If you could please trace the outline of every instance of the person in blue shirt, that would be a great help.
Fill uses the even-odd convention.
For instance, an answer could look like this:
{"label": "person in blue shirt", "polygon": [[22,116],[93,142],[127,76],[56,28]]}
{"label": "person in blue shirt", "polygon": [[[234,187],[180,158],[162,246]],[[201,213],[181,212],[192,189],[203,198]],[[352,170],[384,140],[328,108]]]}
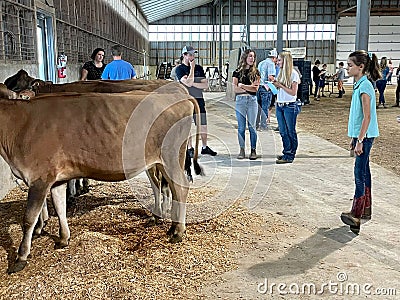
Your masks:
{"label": "person in blue shirt", "polygon": [[381,78],[378,62],[376,55],[363,50],[359,50],[350,54],[347,62],[347,66],[348,75],[354,77],[354,83],[348,125],[348,135],[351,139],[350,146],[356,155],[354,168],[355,190],[352,207],[350,212],[342,212],[341,219],[345,224],[349,225],[352,232],[358,235],[360,228],[360,218],[371,219],[371,206],[372,202],[371,193],[371,176],[369,162],[370,153],[374,139],[379,136],[379,133],[376,110],[376,98],[374,88],[370,80],[376,81]]}
{"label": "person in blue shirt", "polygon": [[257,101],[259,106],[258,109],[256,124],[256,129],[262,131],[267,130],[267,122],[269,115],[269,108],[272,100],[273,94],[267,84],[268,81],[272,81],[276,78],[276,73],[275,62],[276,64],[278,54],[274,49],[269,52],[267,58],[259,63],[257,67],[260,73],[260,85],[257,91]]}
{"label": "person in blue shirt", "polygon": [[106,80],[117,80],[136,79],[136,73],[134,67],[128,62],[122,59],[122,49],[120,45],[115,45],[111,48],[111,52],[113,57],[113,61],[107,64],[102,74],[101,79]]}

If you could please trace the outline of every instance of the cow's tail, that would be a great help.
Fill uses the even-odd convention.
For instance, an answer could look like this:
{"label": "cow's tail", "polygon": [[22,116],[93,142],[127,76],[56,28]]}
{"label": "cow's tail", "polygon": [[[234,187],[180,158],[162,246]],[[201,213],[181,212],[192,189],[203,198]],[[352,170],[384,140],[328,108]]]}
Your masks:
{"label": "cow's tail", "polygon": [[190,97],[190,101],[193,103],[194,107],[196,122],[196,138],[195,145],[194,149],[193,162],[195,173],[196,175],[200,175],[204,176],[205,174],[203,168],[199,165],[198,160],[198,153],[200,136],[201,124],[200,119],[201,121],[200,114],[200,109],[198,103],[196,99],[192,97]]}

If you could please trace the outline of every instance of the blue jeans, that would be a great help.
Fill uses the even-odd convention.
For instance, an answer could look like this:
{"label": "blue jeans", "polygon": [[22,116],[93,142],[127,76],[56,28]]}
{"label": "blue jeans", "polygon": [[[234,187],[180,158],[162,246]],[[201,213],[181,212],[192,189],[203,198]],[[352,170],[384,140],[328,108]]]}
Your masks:
{"label": "blue jeans", "polygon": [[[364,138],[363,145],[363,152],[360,156],[356,156],[354,168],[355,188],[355,198],[358,198],[364,195],[365,191],[365,187],[371,188],[371,176],[369,162],[369,158],[371,149],[373,144],[374,138]],[[357,140],[356,137],[353,141],[353,146],[355,146]]]}
{"label": "blue jeans", "polygon": [[248,95],[236,95],[236,105],[235,110],[238,123],[238,139],[240,148],[245,148],[245,141],[246,119],[247,116],[247,121],[248,127],[250,134],[250,140],[251,148],[254,149],[256,148],[257,139],[256,126],[256,120],[258,108],[257,100],[256,96]]}
{"label": "blue jeans", "polygon": [[384,92],[386,87],[387,81],[385,80],[380,80],[376,81],[376,86],[379,92],[379,104],[385,104]]}
{"label": "blue jeans", "polygon": [[297,115],[299,114],[301,109],[297,102],[283,105],[276,103],[276,117],[278,122],[279,130],[282,139],[283,147],[283,159],[288,160],[294,160],[296,153],[298,145],[298,141],[297,137],[296,128]]}
{"label": "blue jeans", "polygon": [[273,98],[273,94],[269,89],[268,92],[264,86],[260,86],[257,92],[257,101],[259,106],[258,109],[256,127],[260,127],[264,129],[268,127],[267,126],[268,111],[271,104],[272,96]]}

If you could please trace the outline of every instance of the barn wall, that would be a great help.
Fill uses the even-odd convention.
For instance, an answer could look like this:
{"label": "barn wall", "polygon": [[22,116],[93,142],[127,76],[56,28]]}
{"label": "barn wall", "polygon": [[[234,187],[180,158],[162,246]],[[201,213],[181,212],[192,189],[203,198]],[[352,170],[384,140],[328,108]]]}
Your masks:
{"label": "barn wall", "polygon": [[[384,56],[392,59],[393,66],[398,66],[400,62],[400,28],[398,24],[400,24],[400,16],[371,16],[370,21],[369,50],[375,53],[380,58]],[[341,61],[346,61],[349,54],[356,50],[355,47],[356,17],[343,17],[338,19],[336,52],[337,54],[336,61],[337,65]]]}
{"label": "barn wall", "polygon": [[88,61],[93,50],[98,47],[103,47],[106,51],[106,62],[112,60],[110,48],[115,44],[121,44],[124,50],[124,59],[132,63],[136,68],[139,74],[143,74],[142,67],[145,55],[144,50],[149,53],[148,32],[148,24],[133,0],[55,0],[51,1],[39,0],[0,0],[0,83],[21,68],[28,70],[32,76],[40,78],[36,35],[37,21],[37,12],[43,11],[54,18],[54,52],[52,58],[55,67],[58,53],[63,52],[68,57],[67,72],[67,78],[55,80],[59,82],[67,82],[79,80],[80,69],[84,62]]}

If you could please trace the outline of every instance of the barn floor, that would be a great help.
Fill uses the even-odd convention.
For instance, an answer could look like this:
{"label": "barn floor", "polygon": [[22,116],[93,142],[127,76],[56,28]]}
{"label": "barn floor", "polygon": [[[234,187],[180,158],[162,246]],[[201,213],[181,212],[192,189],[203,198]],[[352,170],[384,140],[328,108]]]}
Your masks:
{"label": "barn floor", "polygon": [[[400,236],[397,219],[396,208],[400,206],[398,193],[399,175],[386,159],[377,164],[372,155],[373,193],[373,219],[362,225],[360,236],[353,235],[340,220],[340,212],[350,210],[353,188],[353,159],[341,143],[347,142],[346,131],[349,95],[343,101],[327,98],[304,108],[299,118],[299,152],[294,164],[275,165],[275,155],[281,152],[280,135],[271,131],[260,132],[257,161],[235,160],[238,151],[234,102],[224,100],[220,93],[208,94],[209,145],[218,152],[216,158],[201,156],[200,163],[205,168],[206,176],[202,178],[196,177],[189,197],[187,235],[182,243],[175,245],[168,244],[165,233],[168,229],[168,222],[152,227],[146,227],[147,212],[142,208],[151,202],[152,196],[149,182],[142,175],[131,181],[117,184],[93,182],[90,193],[80,197],[68,211],[71,234],[70,246],[62,250],[53,250],[54,240],[58,232],[57,219],[52,217],[46,229],[47,234],[33,241],[31,257],[24,271],[10,276],[5,273],[15,257],[15,252],[21,239],[20,226],[27,193],[15,188],[0,203],[0,299],[273,299],[321,299],[342,299],[360,293],[354,299],[396,299],[400,293]],[[399,128],[394,116],[400,115],[400,109],[390,108],[378,112],[380,119],[382,140],[388,128],[398,136]],[[331,120],[329,113],[338,115],[339,121]]]}

